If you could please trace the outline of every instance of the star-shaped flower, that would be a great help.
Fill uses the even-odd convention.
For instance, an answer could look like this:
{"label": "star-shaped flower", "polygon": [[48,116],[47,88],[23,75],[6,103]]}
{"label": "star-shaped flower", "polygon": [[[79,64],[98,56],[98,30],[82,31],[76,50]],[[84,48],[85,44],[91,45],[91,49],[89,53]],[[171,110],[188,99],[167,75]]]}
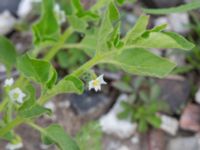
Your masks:
{"label": "star-shaped flower", "polygon": [[26,97],[25,93],[22,92],[20,88],[16,88],[14,89],[9,92],[9,96],[10,98],[13,102],[17,102],[21,104],[22,103],[23,103],[25,95]]}
{"label": "star-shaped flower", "polygon": [[10,79],[6,79],[4,83],[4,87],[11,86],[14,84],[14,79],[12,78],[8,78]]}
{"label": "star-shaped flower", "polygon": [[108,84],[104,81],[103,76],[105,75],[100,75],[100,76],[95,79],[96,80],[91,80],[89,83],[89,90],[94,89],[97,93],[97,91],[101,90],[101,85],[104,84]]}

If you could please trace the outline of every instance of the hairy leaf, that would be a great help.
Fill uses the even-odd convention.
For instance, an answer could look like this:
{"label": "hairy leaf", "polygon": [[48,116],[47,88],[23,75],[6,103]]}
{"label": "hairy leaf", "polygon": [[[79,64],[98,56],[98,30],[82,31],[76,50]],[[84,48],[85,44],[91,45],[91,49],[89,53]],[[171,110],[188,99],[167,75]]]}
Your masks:
{"label": "hairy leaf", "polygon": [[44,144],[56,144],[59,148],[61,150],[80,150],[75,141],[67,134],[66,133],[64,129],[59,125],[55,124],[53,124],[42,130],[42,139]]}
{"label": "hairy leaf", "polygon": [[59,38],[60,32],[60,28],[55,15],[54,12],[54,0],[43,0],[42,7],[42,15],[38,22],[35,23],[32,27],[33,32],[34,36],[34,42],[37,46],[38,45],[45,42],[54,42],[58,40]]}
{"label": "hairy leaf", "polygon": [[46,61],[37,59],[31,58],[26,54],[18,58],[17,63],[17,67],[19,71],[23,74],[24,74],[25,77],[30,78],[37,82],[42,84],[48,87],[51,87],[55,82],[57,78],[57,74],[55,70],[52,66],[51,64]]}
{"label": "hairy leaf", "polygon": [[16,50],[13,44],[6,38],[2,36],[0,36],[0,62],[1,62],[6,65],[7,69],[11,69],[16,62]]}
{"label": "hairy leaf", "polygon": [[175,64],[171,62],[164,58],[159,57],[142,48],[135,48],[133,49],[127,49],[123,50],[120,54],[114,54],[113,56],[106,60],[109,63],[115,64],[123,69],[128,72],[131,73],[139,75],[145,75],[150,76],[163,77],[169,74],[175,66]]}

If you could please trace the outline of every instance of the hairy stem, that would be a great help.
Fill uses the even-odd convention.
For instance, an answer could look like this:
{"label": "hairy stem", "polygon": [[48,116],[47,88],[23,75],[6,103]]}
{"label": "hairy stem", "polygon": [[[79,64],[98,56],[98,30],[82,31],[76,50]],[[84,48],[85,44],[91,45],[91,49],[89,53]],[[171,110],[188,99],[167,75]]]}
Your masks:
{"label": "hairy stem", "polygon": [[73,32],[73,28],[69,27],[64,33],[61,37],[59,41],[56,45],[51,48],[44,58],[45,60],[50,61],[51,61],[51,60],[57,53],[60,49],[61,47],[62,49],[62,45],[66,43],[65,42],[70,36]]}

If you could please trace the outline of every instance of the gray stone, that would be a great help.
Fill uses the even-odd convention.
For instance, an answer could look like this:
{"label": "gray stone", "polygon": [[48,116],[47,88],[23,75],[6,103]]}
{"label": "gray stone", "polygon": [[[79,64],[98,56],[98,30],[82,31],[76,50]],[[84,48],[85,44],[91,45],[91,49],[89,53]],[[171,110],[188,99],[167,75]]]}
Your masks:
{"label": "gray stone", "polygon": [[75,95],[75,94],[70,96],[69,98],[71,105],[71,106],[75,111],[78,115],[90,117],[88,118],[96,118],[100,116],[102,114],[106,112],[112,103],[113,98],[110,98],[106,96],[102,93],[97,93],[92,91],[90,92],[85,92],[84,94],[80,95]]}
{"label": "gray stone", "polygon": [[182,77],[178,76],[172,76],[165,79],[159,79],[158,78],[157,83],[160,87],[161,91],[161,95],[160,100],[162,100],[166,102],[169,106],[170,107],[170,111],[173,113],[179,114],[181,110],[186,104],[187,103],[190,91],[190,87],[189,82]]}
{"label": "gray stone", "polygon": [[184,0],[141,0],[143,3],[149,7],[155,8],[156,7],[160,8],[171,7],[176,6],[184,2]]}
{"label": "gray stone", "polygon": [[198,150],[200,149],[198,141],[199,140],[195,137],[187,137],[181,138],[183,137],[179,137],[174,139],[172,137],[172,140],[171,138],[167,147],[167,150]]}
{"label": "gray stone", "polygon": [[16,14],[16,13],[20,0],[1,0],[0,9],[0,13],[4,11],[4,10],[8,10],[14,14]]}

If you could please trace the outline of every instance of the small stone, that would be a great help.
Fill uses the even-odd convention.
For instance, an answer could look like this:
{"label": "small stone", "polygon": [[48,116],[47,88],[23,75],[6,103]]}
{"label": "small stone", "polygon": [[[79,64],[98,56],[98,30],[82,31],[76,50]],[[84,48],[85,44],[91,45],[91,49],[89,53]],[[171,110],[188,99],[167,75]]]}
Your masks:
{"label": "small stone", "polygon": [[29,15],[33,8],[33,3],[36,2],[41,2],[41,0],[21,0],[18,7],[17,14],[20,18],[25,18]]}
{"label": "small stone", "polygon": [[188,104],[186,108],[184,110],[182,116],[181,114],[180,122],[180,126],[182,129],[189,130],[195,132],[200,132],[200,106],[198,105],[192,104]]}
{"label": "small stone", "polygon": [[107,96],[99,92],[98,93],[91,91],[89,92],[85,92],[85,93],[81,95],[77,95],[73,94],[74,95],[69,96],[69,101],[70,99],[71,106],[75,111],[78,115],[83,116],[87,116],[87,118],[96,118],[100,116],[104,113],[105,113],[112,103],[114,99]]}
{"label": "small stone", "polygon": [[50,101],[45,104],[45,108],[47,108],[51,110],[53,111],[51,112],[55,112],[56,108],[54,103],[51,101]]}
{"label": "small stone", "polygon": [[200,103],[200,88],[199,88],[195,95],[195,100],[199,105]]}
{"label": "small stone", "polygon": [[189,17],[187,13],[175,13],[168,15],[164,17],[160,17],[155,20],[154,22],[155,26],[157,26],[163,24],[167,24],[167,26],[166,30],[168,31],[172,31],[182,34],[187,34],[189,32],[189,28],[187,26],[189,23]]}
{"label": "small stone", "polygon": [[167,150],[199,150],[200,148],[198,143],[198,139],[194,136],[195,137],[180,137],[173,139],[175,138],[171,138],[167,147]]}
{"label": "small stone", "polygon": [[121,95],[118,99],[116,103],[110,111],[105,115],[100,118],[100,124],[102,128],[103,132],[106,132],[104,133],[114,135],[122,139],[128,138],[133,135],[136,131],[137,125],[136,123],[133,123],[127,120],[121,120],[117,118],[117,115],[122,109],[120,104],[122,100],[123,101],[128,97],[124,95]]}
{"label": "small stone", "polygon": [[16,11],[19,4],[20,0],[1,0],[0,11],[0,13],[4,12],[6,10],[10,11],[11,13],[16,14]]}
{"label": "small stone", "polygon": [[138,144],[140,142],[139,135],[135,134],[137,135],[135,135],[131,138],[131,142],[134,144]]}
{"label": "small stone", "polygon": [[146,141],[149,148],[147,149],[156,150],[165,150],[166,144],[166,137],[165,133],[161,130],[157,129],[154,129],[150,130],[148,138],[149,141]]}
{"label": "small stone", "polygon": [[117,150],[131,150],[126,146],[122,146]]}
{"label": "small stone", "polygon": [[9,11],[6,10],[0,14],[0,35],[4,35],[12,31],[13,28],[15,23],[16,23],[16,19],[15,18]]}
{"label": "small stone", "polygon": [[170,112],[173,113],[180,114],[181,110],[186,104],[187,103],[190,92],[190,85],[188,81],[184,78],[180,76],[169,76],[168,78],[164,79],[158,79],[156,83],[159,85],[161,91],[160,95],[161,95],[159,99],[165,102],[169,105]]}
{"label": "small stone", "polygon": [[172,135],[176,135],[179,125],[179,124],[178,120],[169,116],[165,115],[159,115],[162,121],[160,128],[166,132]]}
{"label": "small stone", "polygon": [[0,65],[0,73],[5,73],[6,72],[6,68],[5,65],[1,64]]}
{"label": "small stone", "polygon": [[41,144],[40,147],[42,150],[46,150],[49,149],[50,145]]}
{"label": "small stone", "polygon": [[153,8],[157,7],[158,8],[162,8],[173,7],[181,4],[182,2],[183,4],[183,0],[172,0],[168,1],[164,0],[140,0],[147,5],[149,7]]}
{"label": "small stone", "polygon": [[61,108],[68,108],[72,105],[71,104],[69,100],[66,100],[59,102],[58,106]]}

